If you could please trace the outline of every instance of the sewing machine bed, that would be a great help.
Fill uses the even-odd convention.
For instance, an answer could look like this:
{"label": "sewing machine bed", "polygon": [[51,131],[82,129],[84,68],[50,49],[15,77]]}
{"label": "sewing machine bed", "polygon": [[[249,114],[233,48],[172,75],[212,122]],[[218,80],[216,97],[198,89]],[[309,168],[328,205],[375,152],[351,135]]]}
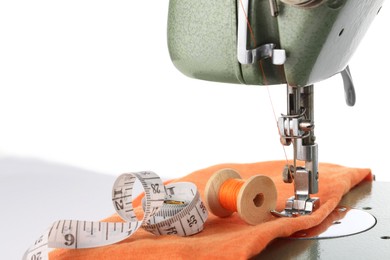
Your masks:
{"label": "sewing machine bed", "polygon": [[352,208],[365,210],[372,214],[376,218],[377,222],[373,228],[365,232],[355,235],[337,238],[313,240],[301,239],[278,239],[271,243],[263,252],[253,259],[389,259],[390,255],[390,208],[387,203],[390,196],[390,182],[377,182],[363,182],[356,187],[343,197],[340,205]]}

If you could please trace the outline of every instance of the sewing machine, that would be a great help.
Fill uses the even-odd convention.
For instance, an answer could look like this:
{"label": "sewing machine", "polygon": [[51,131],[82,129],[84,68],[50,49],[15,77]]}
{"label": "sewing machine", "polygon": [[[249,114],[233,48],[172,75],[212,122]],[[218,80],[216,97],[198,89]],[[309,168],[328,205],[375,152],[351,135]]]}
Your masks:
{"label": "sewing machine", "polygon": [[272,211],[275,216],[283,217],[310,214],[320,206],[320,198],[310,196],[318,192],[318,146],[315,142],[314,127],[314,84],[339,73],[343,76],[346,104],[352,107],[355,103],[355,91],[348,63],[370,24],[382,7],[383,0],[364,1],[342,0],[248,0],[229,1],[222,0],[217,1],[171,0],[169,9],[168,38],[170,54],[174,64],[183,74],[197,79],[238,84],[265,85],[287,84],[287,113],[277,120],[281,143],[285,146],[293,145],[293,165],[287,165],[282,173],[283,179],[286,183],[294,183],[295,195],[287,200],[285,210],[281,212]]}
{"label": "sewing machine", "polygon": [[[287,113],[278,119],[278,129],[282,145],[293,147],[293,165],[287,165],[281,174],[285,183],[293,183],[295,194],[286,201],[285,209],[281,212],[273,211],[272,214],[278,217],[289,217],[310,214],[320,206],[320,198],[310,196],[318,192],[318,146],[315,141],[314,128],[314,84],[341,72],[343,80],[345,99],[348,106],[354,106],[356,99],[355,90],[348,64],[350,59],[376,15],[380,12],[384,0],[239,0],[235,1],[177,0],[170,0],[168,30],[168,39],[170,54],[174,64],[183,74],[197,79],[238,84],[263,85],[287,84]],[[332,215],[341,213],[345,208],[336,209],[320,226],[287,239],[277,239],[254,259],[294,259],[298,258],[311,259],[339,259],[356,257],[384,259],[388,257],[389,228],[386,224],[389,218],[389,212],[384,207],[388,184],[375,183],[363,183],[346,195],[339,204],[359,210],[340,221],[332,219]],[[355,233],[348,233],[354,229]]]}

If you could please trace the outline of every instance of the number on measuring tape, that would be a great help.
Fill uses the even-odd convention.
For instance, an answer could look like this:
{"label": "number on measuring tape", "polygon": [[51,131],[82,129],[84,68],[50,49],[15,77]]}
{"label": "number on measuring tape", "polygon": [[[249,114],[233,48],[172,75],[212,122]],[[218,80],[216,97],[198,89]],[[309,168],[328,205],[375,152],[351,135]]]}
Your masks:
{"label": "number on measuring tape", "polygon": [[[73,249],[98,247],[116,243],[125,239],[133,234],[141,227],[150,232],[157,235],[172,235],[187,236],[195,234],[203,230],[203,225],[208,217],[208,213],[202,201],[196,186],[192,183],[186,182],[170,184],[165,186],[159,176],[153,172],[147,171],[142,172],[121,174],[116,180],[113,186],[112,193],[112,199],[113,205],[117,213],[125,222],[100,222],[73,220],[61,220],[54,222],[50,228],[36,240],[34,244],[26,251],[22,259],[25,260],[43,260],[48,259],[48,253],[51,248],[64,248]],[[145,193],[142,203],[144,215],[142,220],[138,220],[132,205],[132,196],[133,186],[137,179],[141,183]]]}

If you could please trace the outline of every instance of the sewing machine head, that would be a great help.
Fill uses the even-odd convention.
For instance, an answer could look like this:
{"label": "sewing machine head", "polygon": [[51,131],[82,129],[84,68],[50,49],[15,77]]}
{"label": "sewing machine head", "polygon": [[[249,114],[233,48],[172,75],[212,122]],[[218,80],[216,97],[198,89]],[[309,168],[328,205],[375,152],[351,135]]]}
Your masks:
{"label": "sewing machine head", "polygon": [[[302,214],[309,214],[319,206],[319,199],[309,197],[318,192],[318,149],[314,134],[313,84],[328,78],[338,73],[342,73],[347,104],[355,105],[355,94],[348,63],[372,21],[381,8],[384,0],[216,0],[212,1],[202,0],[170,0],[168,28],[168,42],[170,54],[174,65],[185,75],[198,79],[230,83],[260,85],[287,84],[287,114],[279,118],[278,124],[282,145],[294,144],[294,165],[286,165],[283,175],[285,182],[294,182],[295,196],[289,199],[283,212],[274,214],[280,216],[291,216]],[[296,164],[297,159],[305,164]]]}

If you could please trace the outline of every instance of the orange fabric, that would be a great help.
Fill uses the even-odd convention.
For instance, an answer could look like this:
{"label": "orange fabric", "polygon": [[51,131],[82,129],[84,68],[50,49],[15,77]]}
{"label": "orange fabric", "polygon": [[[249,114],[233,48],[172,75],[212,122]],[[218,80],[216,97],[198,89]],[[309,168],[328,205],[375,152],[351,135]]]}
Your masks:
{"label": "orange fabric", "polygon": [[[321,207],[311,215],[294,218],[276,218],[271,216],[267,222],[255,226],[251,226],[242,221],[236,213],[226,218],[220,218],[210,214],[202,232],[190,237],[166,236],[156,236],[141,229],[129,238],[119,243],[103,247],[91,249],[65,250],[55,250],[50,253],[50,259],[153,259],[159,258],[165,259],[247,259],[259,253],[275,238],[288,236],[298,231],[310,228],[318,225],[330,214],[340,201],[343,195],[360,182],[364,180],[372,180],[370,169],[349,168],[337,165],[321,163],[319,167],[320,177],[320,191],[317,195],[321,200]],[[230,168],[237,170],[244,180],[253,175],[261,174],[269,176],[275,182],[278,192],[277,210],[283,210],[286,199],[293,195],[293,185],[283,183],[281,174],[285,161],[273,161],[249,164],[223,164],[200,170],[174,181],[174,182],[187,181],[195,183],[204,199],[204,188],[210,176],[219,169]],[[104,221],[122,221],[116,214]],[[140,198],[136,198],[134,206],[139,210]]]}

